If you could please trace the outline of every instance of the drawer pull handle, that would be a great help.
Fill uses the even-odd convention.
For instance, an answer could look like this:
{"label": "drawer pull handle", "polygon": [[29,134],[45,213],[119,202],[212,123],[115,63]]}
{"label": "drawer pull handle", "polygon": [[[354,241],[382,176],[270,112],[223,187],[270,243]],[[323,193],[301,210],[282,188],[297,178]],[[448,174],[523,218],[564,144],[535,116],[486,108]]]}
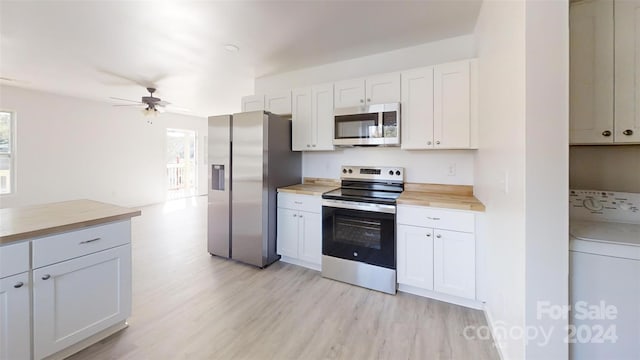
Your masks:
{"label": "drawer pull handle", "polygon": [[85,244],[90,243],[101,240],[101,238],[99,237],[97,238],[91,239],[89,240],[81,241],[80,244]]}
{"label": "drawer pull handle", "polygon": [[300,204],[300,205],[304,203],[300,201],[294,201],[295,204]]}
{"label": "drawer pull handle", "polygon": [[437,233],[436,238],[441,238],[441,236],[442,235],[438,234]]}
{"label": "drawer pull handle", "polygon": [[15,284],[14,287],[15,288],[21,288],[24,284],[23,282],[19,282]]}
{"label": "drawer pull handle", "polygon": [[433,236],[429,233],[425,235],[427,236],[425,237],[429,237]]}
{"label": "drawer pull handle", "polygon": [[438,217],[429,217],[428,215],[427,219],[434,220],[440,220],[440,218]]}
{"label": "drawer pull handle", "polygon": [[46,280],[50,279],[51,276],[49,274],[45,274],[47,275],[42,276],[42,280]]}

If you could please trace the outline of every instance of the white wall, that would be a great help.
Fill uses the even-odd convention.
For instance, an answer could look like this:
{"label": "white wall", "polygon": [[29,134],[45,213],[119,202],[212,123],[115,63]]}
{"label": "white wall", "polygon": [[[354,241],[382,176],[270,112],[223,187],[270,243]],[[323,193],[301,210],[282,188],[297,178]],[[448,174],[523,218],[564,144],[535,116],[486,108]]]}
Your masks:
{"label": "white wall", "polygon": [[[198,150],[203,154],[204,137],[207,131],[207,120],[203,118],[165,113],[153,118],[153,124],[149,125],[139,109],[114,107],[109,104],[2,85],[0,89],[0,109],[16,112],[16,190],[14,194],[0,197],[0,207],[12,207],[82,198],[87,198],[127,206],[138,206],[165,201],[166,192],[166,128],[173,128],[195,130],[198,136]],[[205,158],[199,157],[199,193],[206,193],[207,176]]]}
{"label": "white wall", "polygon": [[[479,275],[478,296],[486,302],[486,311],[493,325],[501,325],[507,329],[524,326],[525,284],[525,67],[525,2],[484,1],[475,29],[478,53],[479,131],[479,149],[476,154],[475,173],[475,196],[486,205],[486,212],[480,219],[478,235],[478,267]],[[524,340],[508,337],[497,340],[505,359],[522,359],[525,355]]]}
{"label": "white wall", "polygon": [[[382,73],[397,71],[475,57],[474,35],[468,35],[373,55],[256,79],[255,84],[256,93],[266,93],[277,90],[288,89]],[[340,150],[333,152],[303,152],[303,176],[310,177],[338,178],[340,165],[389,165],[404,166],[406,170],[406,181],[414,182],[473,185],[473,162],[475,151],[471,150],[443,151],[403,151],[397,148],[358,148]],[[448,167],[455,163],[456,175],[448,176]]]}
{"label": "white wall", "polygon": [[640,145],[618,145],[614,146],[570,146],[570,188],[575,189],[590,189],[640,193]]}
{"label": "white wall", "polygon": [[568,147],[569,52],[568,0],[549,1],[527,1],[526,6],[526,178],[525,186],[526,198],[526,278],[525,321],[527,328],[541,328],[554,333],[546,344],[541,336],[528,342],[526,348],[526,359],[568,359],[568,345],[565,340],[568,321],[538,313],[538,304],[546,303],[561,306],[568,304],[568,205]]}
{"label": "white wall", "polygon": [[[566,305],[568,301],[568,216],[567,212],[568,184],[568,4],[566,0],[542,1],[530,0],[521,2],[484,1],[476,27],[479,71],[479,114],[480,144],[475,163],[475,195],[486,204],[486,212],[479,225],[480,272],[479,296],[486,301],[486,310],[493,326],[503,337],[499,339],[501,352],[508,359],[567,359],[568,347],[564,341],[566,320],[554,320],[544,316],[538,318],[537,301],[546,301],[553,305]],[[535,327],[553,335],[545,345],[542,335],[526,340],[521,331],[530,334]]]}

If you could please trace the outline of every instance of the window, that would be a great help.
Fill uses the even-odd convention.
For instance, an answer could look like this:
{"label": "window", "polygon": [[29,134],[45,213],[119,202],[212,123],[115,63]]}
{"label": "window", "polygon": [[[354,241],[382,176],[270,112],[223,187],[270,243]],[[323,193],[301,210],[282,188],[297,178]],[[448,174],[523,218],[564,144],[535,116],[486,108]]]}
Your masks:
{"label": "window", "polygon": [[12,192],[13,188],[12,180],[14,176],[13,171],[13,153],[15,149],[14,135],[14,124],[13,113],[5,111],[0,111],[0,194],[8,194]]}

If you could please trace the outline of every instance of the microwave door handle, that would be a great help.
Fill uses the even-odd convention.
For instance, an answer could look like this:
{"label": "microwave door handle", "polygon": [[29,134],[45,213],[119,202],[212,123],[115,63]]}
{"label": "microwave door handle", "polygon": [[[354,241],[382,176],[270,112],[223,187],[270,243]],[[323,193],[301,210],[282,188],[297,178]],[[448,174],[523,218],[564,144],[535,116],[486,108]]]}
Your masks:
{"label": "microwave door handle", "polygon": [[381,111],[379,112],[378,113],[378,133],[380,138],[382,138],[384,137],[383,126],[383,112]]}

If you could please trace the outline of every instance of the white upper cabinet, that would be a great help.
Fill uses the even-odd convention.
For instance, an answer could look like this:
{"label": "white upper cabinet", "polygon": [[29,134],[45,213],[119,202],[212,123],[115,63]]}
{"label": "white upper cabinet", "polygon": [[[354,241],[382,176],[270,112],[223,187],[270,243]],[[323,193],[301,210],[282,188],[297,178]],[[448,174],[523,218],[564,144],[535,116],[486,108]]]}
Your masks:
{"label": "white upper cabinet", "polygon": [[268,94],[264,96],[264,110],[268,111],[274,114],[283,115],[292,114],[292,95],[291,91],[287,90]]}
{"label": "white upper cabinet", "polygon": [[292,149],[295,151],[307,151],[330,150],[334,150],[333,143],[333,84],[326,84],[322,85],[317,85],[310,88],[294,89],[292,92]]}
{"label": "white upper cabinet", "polygon": [[311,146],[313,141],[312,126],[312,113],[311,102],[312,95],[311,88],[304,88],[300,89],[294,89],[292,92],[292,151],[302,151],[311,150]]}
{"label": "white upper cabinet", "polygon": [[474,103],[475,95],[475,60],[467,60],[406,71],[402,73],[401,145],[403,149],[461,149],[477,147],[476,142],[476,124]]}
{"label": "white upper cabinet", "polygon": [[341,108],[359,106],[367,104],[376,104],[400,102],[400,73],[392,73],[373,76],[363,79],[355,79],[342,81],[334,83],[335,93],[335,108]]}
{"label": "white upper cabinet", "polygon": [[640,2],[632,0],[584,0],[570,3],[570,144],[617,144],[640,143],[640,111],[638,107],[640,103]]}
{"label": "white upper cabinet", "polygon": [[614,142],[619,143],[640,143],[640,2],[631,0],[615,1],[615,111]]}
{"label": "white upper cabinet", "polygon": [[256,111],[265,109],[265,99],[264,95],[251,95],[242,97],[241,104],[241,111],[244,112]]}
{"label": "white upper cabinet", "polygon": [[614,139],[613,132],[614,72],[614,52],[613,1],[607,0],[594,0],[571,3],[570,12],[570,143],[612,143]]}

